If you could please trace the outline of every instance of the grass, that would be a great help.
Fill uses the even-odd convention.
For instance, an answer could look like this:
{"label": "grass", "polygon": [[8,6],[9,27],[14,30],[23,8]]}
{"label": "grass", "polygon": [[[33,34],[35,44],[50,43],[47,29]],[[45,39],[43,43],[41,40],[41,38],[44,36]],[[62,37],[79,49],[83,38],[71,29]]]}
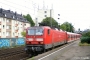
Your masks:
{"label": "grass", "polygon": [[35,60],[33,56],[32,58],[26,60]]}
{"label": "grass", "polygon": [[90,44],[86,43],[81,43],[80,41],[79,46],[90,46]]}

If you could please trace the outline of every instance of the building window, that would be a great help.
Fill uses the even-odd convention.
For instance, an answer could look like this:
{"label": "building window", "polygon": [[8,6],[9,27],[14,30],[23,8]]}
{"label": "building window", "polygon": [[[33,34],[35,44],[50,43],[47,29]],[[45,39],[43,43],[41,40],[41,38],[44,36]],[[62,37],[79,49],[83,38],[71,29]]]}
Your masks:
{"label": "building window", "polygon": [[16,26],[15,29],[17,29]]}
{"label": "building window", "polygon": [[10,36],[10,32],[6,32],[6,36]]}
{"label": "building window", "polygon": [[0,24],[0,28],[1,30],[1,26]]}
{"label": "building window", "polygon": [[2,21],[0,18],[0,23]]}
{"label": "building window", "polygon": [[13,35],[14,37],[14,32]]}
{"label": "building window", "polygon": [[13,28],[14,29],[15,29],[14,25]]}
{"label": "building window", "polygon": [[0,31],[0,35],[1,37],[1,33]]}
{"label": "building window", "polygon": [[5,22],[5,18],[3,18],[3,22]]}
{"label": "building window", "polygon": [[23,28],[22,26],[21,29]]}
{"label": "building window", "polygon": [[11,26],[7,25],[6,28],[7,29],[11,29]]}
{"label": "building window", "polygon": [[9,22],[11,21],[7,19],[7,22]]}
{"label": "building window", "polygon": [[59,17],[58,19],[60,19]]}
{"label": "building window", "polygon": [[3,24],[3,30],[5,26]]}
{"label": "building window", "polygon": [[16,20],[15,23],[16,25]]}
{"label": "building window", "polygon": [[23,25],[26,26],[26,24]]}
{"label": "building window", "polygon": [[38,18],[35,19],[38,20]]}
{"label": "building window", "polygon": [[5,35],[5,32],[3,32],[3,35]]}
{"label": "building window", "polygon": [[47,15],[44,16],[47,17]]}
{"label": "building window", "polygon": [[57,15],[60,16],[60,14]]}
{"label": "building window", "polygon": [[44,11],[44,13],[47,13],[47,11]]}

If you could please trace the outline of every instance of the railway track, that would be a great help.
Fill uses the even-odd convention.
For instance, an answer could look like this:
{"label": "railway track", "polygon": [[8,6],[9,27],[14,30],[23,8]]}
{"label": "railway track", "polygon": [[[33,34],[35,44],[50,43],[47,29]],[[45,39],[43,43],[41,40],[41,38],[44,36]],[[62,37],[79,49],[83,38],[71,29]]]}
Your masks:
{"label": "railway track", "polygon": [[24,50],[15,50],[17,51],[13,51],[5,53],[0,54],[0,58],[2,58],[14,55],[19,54],[24,52]]}
{"label": "railway track", "polygon": [[24,48],[25,47],[17,47],[19,48],[14,48],[2,50],[0,50],[0,60],[21,60],[19,59],[23,60],[27,60],[25,59],[29,58],[27,54],[25,53]]}

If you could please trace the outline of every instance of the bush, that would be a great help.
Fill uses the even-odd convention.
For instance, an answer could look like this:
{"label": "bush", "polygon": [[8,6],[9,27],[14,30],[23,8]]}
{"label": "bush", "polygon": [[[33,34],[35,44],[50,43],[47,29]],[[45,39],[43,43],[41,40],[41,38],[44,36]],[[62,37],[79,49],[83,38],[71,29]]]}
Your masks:
{"label": "bush", "polygon": [[90,44],[90,37],[81,37],[81,43],[86,43]]}
{"label": "bush", "polygon": [[24,32],[21,32],[21,34],[24,38],[26,36],[26,32],[22,31]]}
{"label": "bush", "polygon": [[82,36],[85,37],[90,37],[90,31],[82,33]]}

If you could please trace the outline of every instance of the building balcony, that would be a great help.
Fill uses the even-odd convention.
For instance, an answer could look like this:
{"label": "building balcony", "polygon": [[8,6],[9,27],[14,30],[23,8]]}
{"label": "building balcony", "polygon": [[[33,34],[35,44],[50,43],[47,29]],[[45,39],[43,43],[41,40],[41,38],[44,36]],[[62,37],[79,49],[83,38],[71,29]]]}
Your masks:
{"label": "building balcony", "polygon": [[26,28],[24,28],[23,31],[26,31]]}
{"label": "building balcony", "polygon": [[6,36],[6,38],[11,38],[11,36]]}
{"label": "building balcony", "polygon": [[14,36],[17,38],[18,38],[18,36]]}
{"label": "building balcony", "polygon": [[7,29],[5,30],[11,32],[11,29]]}
{"label": "building balcony", "polygon": [[17,25],[19,24],[15,24],[15,27],[19,26]]}
{"label": "building balcony", "polygon": [[11,25],[11,22],[6,22],[7,25]]}
{"label": "building balcony", "polygon": [[1,26],[1,21],[0,24]]}
{"label": "building balcony", "polygon": [[1,33],[1,29],[0,27],[0,31]]}
{"label": "building balcony", "polygon": [[18,32],[18,29],[16,29],[15,32]]}

